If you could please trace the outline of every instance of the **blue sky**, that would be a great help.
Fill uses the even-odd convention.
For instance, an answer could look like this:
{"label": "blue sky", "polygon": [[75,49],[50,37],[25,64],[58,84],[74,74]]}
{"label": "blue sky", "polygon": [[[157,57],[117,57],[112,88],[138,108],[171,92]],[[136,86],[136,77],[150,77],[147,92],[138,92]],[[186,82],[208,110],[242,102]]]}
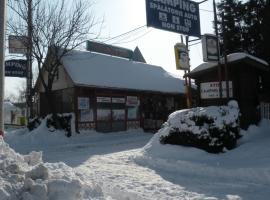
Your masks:
{"label": "blue sky", "polygon": [[[146,27],[124,37],[109,41],[108,43],[114,45],[133,49],[137,46],[139,47],[146,60],[150,64],[158,65],[168,71],[182,76],[184,72],[175,70],[174,45],[178,42],[180,42],[180,35],[176,33]],[[142,26],[146,25],[146,21],[145,0],[96,0],[92,8],[93,14],[98,18],[105,18],[100,41],[104,41],[111,37],[113,37],[129,31]],[[201,34],[214,32],[212,23],[213,19],[213,13],[208,11],[213,11],[212,0],[211,0],[200,5]],[[191,47],[190,49],[191,69],[203,62],[202,59],[201,44],[198,44]],[[17,88],[25,82],[23,79],[13,78],[6,78],[5,89],[7,96],[11,93],[16,94]],[[193,1],[199,2],[198,0]]]}

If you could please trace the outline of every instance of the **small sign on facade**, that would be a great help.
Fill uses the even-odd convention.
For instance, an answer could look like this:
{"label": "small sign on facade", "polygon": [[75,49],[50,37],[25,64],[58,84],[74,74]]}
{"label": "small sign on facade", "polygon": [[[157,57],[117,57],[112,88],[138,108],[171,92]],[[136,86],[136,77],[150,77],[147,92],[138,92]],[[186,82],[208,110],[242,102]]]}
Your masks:
{"label": "small sign on facade", "polygon": [[129,106],[138,106],[139,104],[139,100],[137,96],[127,96],[127,98],[126,105]]}
{"label": "small sign on facade", "polygon": [[89,102],[89,98],[87,97],[78,97],[78,109],[81,110],[88,110],[90,106]]}
{"label": "small sign on facade", "polygon": [[121,104],[125,103],[125,98],[113,97],[112,99],[112,103],[121,103]]}
{"label": "small sign on facade", "polygon": [[218,60],[218,41],[216,36],[211,34],[206,34],[202,36],[202,40],[203,56],[203,61],[206,62],[217,62]]}
{"label": "small sign on facade", "polygon": [[97,97],[97,102],[100,103],[111,103],[111,97]]}
{"label": "small sign on facade", "polygon": [[10,77],[27,77],[27,61],[25,60],[8,60],[6,61],[5,62],[5,76]]}
{"label": "small sign on facade", "polygon": [[9,35],[8,39],[9,43],[9,53],[20,54],[26,54],[27,52],[27,42],[28,38],[25,36],[19,36]]}
{"label": "small sign on facade", "polygon": [[201,37],[200,30],[200,25],[199,4],[189,0],[150,0],[146,0],[147,25],[147,26],[154,27],[160,29],[169,31],[179,33],[190,36]]}
{"label": "small sign on facade", "polygon": [[[220,97],[219,86],[219,82],[208,82],[204,83],[201,83],[200,85],[200,89],[201,99],[213,99],[218,98]],[[227,98],[226,86],[226,82],[224,81],[222,81],[222,98]],[[232,81],[229,81],[229,98],[232,98],[233,96],[233,88]]]}
{"label": "small sign on facade", "polygon": [[190,68],[189,61],[189,57],[188,50],[185,44],[181,43],[177,43],[174,47],[175,51],[176,69],[181,70],[188,70]]}

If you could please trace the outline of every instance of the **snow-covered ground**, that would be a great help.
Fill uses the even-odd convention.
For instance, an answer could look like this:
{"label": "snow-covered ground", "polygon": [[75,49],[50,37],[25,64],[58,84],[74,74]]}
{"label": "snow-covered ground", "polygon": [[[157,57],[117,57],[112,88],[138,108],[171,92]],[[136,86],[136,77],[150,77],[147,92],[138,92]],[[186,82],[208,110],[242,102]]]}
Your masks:
{"label": "snow-covered ground", "polygon": [[[270,121],[264,121],[258,126],[252,126],[246,131],[241,131],[244,136],[240,141],[237,148],[222,154],[210,154],[196,148],[167,145],[159,145],[157,135],[145,133],[141,130],[136,130],[125,132],[104,134],[93,132],[86,132],[67,138],[62,131],[50,132],[43,125],[30,134],[25,129],[10,131],[6,133],[5,141],[19,153],[26,154],[33,150],[43,150],[43,157],[45,162],[63,162],[71,167],[61,164],[41,164],[47,167],[49,172],[55,175],[64,166],[64,171],[58,179],[62,180],[71,173],[69,182],[78,180],[82,184],[76,191],[83,195],[84,199],[93,199],[142,199],[232,199],[257,199],[261,200],[268,199],[270,195],[270,125]],[[45,179],[42,183],[48,184],[52,179]],[[33,166],[29,166],[24,171],[31,170]],[[61,191],[68,190],[68,186]],[[47,166],[58,166],[53,168]],[[84,188],[88,186],[88,191]]]}

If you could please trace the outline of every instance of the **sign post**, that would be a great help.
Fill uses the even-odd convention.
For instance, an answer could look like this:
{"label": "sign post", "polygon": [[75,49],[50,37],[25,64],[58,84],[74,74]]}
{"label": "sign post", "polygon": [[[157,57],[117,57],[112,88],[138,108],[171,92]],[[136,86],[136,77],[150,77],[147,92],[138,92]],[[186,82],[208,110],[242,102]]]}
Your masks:
{"label": "sign post", "polygon": [[4,134],[4,110],[3,106],[4,96],[4,74],[5,68],[4,68],[5,50],[5,29],[6,7],[6,0],[1,0],[0,7],[0,136],[3,136]]}
{"label": "sign post", "polygon": [[[185,73],[190,72],[189,60],[188,51],[188,40],[189,36],[201,38],[200,21],[199,8],[199,4],[205,2],[206,0],[199,3],[188,0],[146,0],[147,26],[148,26],[185,35],[186,35],[186,44],[183,43],[183,37],[181,36],[181,44],[175,44],[175,53],[176,63],[177,69],[182,69]],[[187,98],[187,106],[191,108],[191,79],[187,80],[185,75],[185,79]]]}

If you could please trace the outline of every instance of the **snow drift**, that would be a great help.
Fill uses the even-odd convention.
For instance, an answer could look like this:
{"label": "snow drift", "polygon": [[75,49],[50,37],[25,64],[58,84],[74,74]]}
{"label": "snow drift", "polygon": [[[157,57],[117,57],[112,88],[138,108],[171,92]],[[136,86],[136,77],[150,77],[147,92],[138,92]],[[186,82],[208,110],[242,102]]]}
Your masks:
{"label": "snow drift", "polygon": [[103,199],[102,191],[99,186],[93,184],[89,185],[82,181],[82,178],[74,170],[63,163],[42,163],[42,152],[32,152],[27,155],[21,155],[17,153],[6,144],[0,136],[0,200],[50,200],[61,200],[63,199],[68,200]]}

